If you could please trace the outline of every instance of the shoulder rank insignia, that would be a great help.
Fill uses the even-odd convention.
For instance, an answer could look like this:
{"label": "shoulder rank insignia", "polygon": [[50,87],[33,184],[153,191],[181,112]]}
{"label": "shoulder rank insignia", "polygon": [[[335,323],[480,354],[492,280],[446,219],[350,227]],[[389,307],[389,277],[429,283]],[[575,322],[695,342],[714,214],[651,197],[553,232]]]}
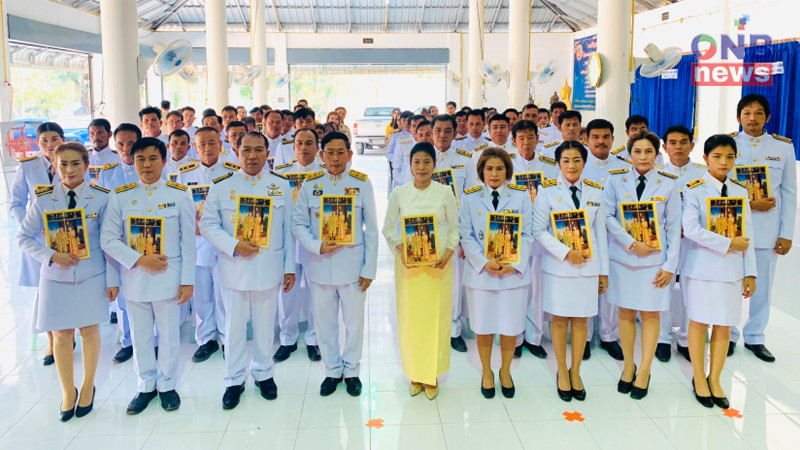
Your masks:
{"label": "shoulder rank insignia", "polygon": [[728,136],[735,137],[739,135],[739,134],[738,130],[737,132],[733,132],[728,134]]}
{"label": "shoulder rank insignia", "polygon": [[105,193],[109,193],[110,191],[111,190],[104,187],[94,184],[90,184],[90,187]]}
{"label": "shoulder rank insignia", "polygon": [[673,179],[678,179],[678,176],[667,172],[661,171],[659,171],[657,172],[663,176]]}
{"label": "shoulder rank insignia", "polygon": [[33,155],[35,156],[26,157],[28,158],[23,158],[19,160],[20,163],[34,160],[38,158],[40,156],[38,155]]}
{"label": "shoulder rank insignia", "polygon": [[274,169],[277,170],[289,167],[293,164],[290,163],[288,164],[283,164],[275,167]]}
{"label": "shoulder rank insignia", "polygon": [[113,163],[109,163],[104,165],[102,170],[108,170],[113,168],[119,165],[118,161]]}
{"label": "shoulder rank insignia", "polygon": [[517,154],[515,153],[510,153],[509,156],[512,160],[513,159],[515,158]]}
{"label": "shoulder rank insignia", "polygon": [[689,188],[694,188],[704,183],[704,180],[701,178],[699,178],[688,183],[685,185]]}
{"label": "shoulder rank insignia", "polygon": [[539,160],[545,163],[555,166],[556,164],[556,160],[553,158],[548,157],[541,155],[539,156]]}
{"label": "shoulder rank insignia", "polygon": [[119,193],[132,189],[136,187],[138,183],[136,182],[132,182],[116,187],[114,192]]}
{"label": "shoulder rank insignia", "polygon": [[559,141],[557,140],[550,143],[544,145],[545,148],[549,148],[559,144]]}
{"label": "shoulder rank insignia", "polygon": [[319,178],[323,176],[325,172],[323,171],[320,171],[312,173],[306,175],[306,180],[311,180]]}
{"label": "shoulder rank insignia", "polygon": [[746,189],[747,189],[747,185],[742,182],[741,182],[738,180],[737,179],[729,178],[732,182]]}
{"label": "shoulder rank insignia", "polygon": [[294,139],[285,139],[281,141],[283,145],[292,144],[294,143]]}
{"label": "shoulder rank insignia", "polygon": [[216,178],[212,180],[214,184],[215,183],[216,184],[228,178],[232,177],[233,173],[231,172],[226,173],[226,174]]}
{"label": "shoulder rank insignia", "polygon": [[466,139],[466,135],[462,136],[459,136],[454,139],[454,140],[458,141]]}
{"label": "shoulder rank insignia", "polygon": [[700,168],[706,170],[708,169],[708,166],[706,165],[701,164],[697,163],[694,163],[695,167]]}
{"label": "shoulder rank insignia", "polygon": [[541,182],[540,186],[545,188],[553,186],[556,186],[558,182],[557,179],[550,179]]}
{"label": "shoulder rank insignia", "polygon": [[228,169],[237,171],[241,169],[240,165],[233,163],[232,163],[228,161],[224,161],[222,166]]}
{"label": "shoulder rank insignia", "polygon": [[633,165],[632,159],[631,161],[630,159],[617,155],[616,157],[620,160],[621,160],[629,164]]}
{"label": "shoulder rank insignia", "polygon": [[790,144],[792,143],[792,140],[786,137],[778,135],[773,133],[772,136],[777,139]]}
{"label": "shoulder rank insignia", "polygon": [[627,168],[622,168],[624,169],[617,169],[609,170],[609,174],[622,174],[627,173],[631,170]]}
{"label": "shoulder rank insignia", "polygon": [[367,174],[353,170],[349,170],[349,175],[360,180],[365,181],[366,181],[368,177]]}
{"label": "shoulder rank insignia", "polygon": [[480,191],[483,187],[482,185],[478,185],[467,189],[465,190],[464,191],[465,194],[469,194]]}
{"label": "shoulder rank insignia", "polygon": [[[470,158],[473,156],[473,153],[471,153],[461,149],[457,149],[456,151],[457,153]],[[487,145],[488,147],[488,143],[483,145]]]}
{"label": "shoulder rank insignia", "polygon": [[507,188],[508,187],[511,189],[521,191],[527,191],[527,188],[516,184],[507,184]]}
{"label": "shoulder rank insignia", "polygon": [[591,180],[585,179],[584,180],[584,184],[601,190],[604,188],[603,185],[601,185]]}
{"label": "shoulder rank insignia", "polygon": [[167,186],[180,190],[185,191],[187,190],[187,186],[173,181],[168,180],[166,183]]}
{"label": "shoulder rank insignia", "polygon": [[40,196],[52,193],[54,190],[54,185],[37,185],[35,189],[35,194],[36,196]]}
{"label": "shoulder rank insignia", "polygon": [[611,151],[611,154],[616,155],[626,149],[625,148],[624,146],[623,146],[621,146]]}
{"label": "shoulder rank insignia", "polygon": [[658,163],[654,164],[655,167],[659,169],[662,169],[666,166],[663,164],[659,164]]}
{"label": "shoulder rank insignia", "polygon": [[179,171],[182,173],[192,170],[198,167],[200,165],[197,163],[192,163],[184,165],[180,167],[179,166]]}
{"label": "shoulder rank insignia", "polygon": [[270,171],[272,174],[278,177],[284,179],[288,179],[282,174],[278,173],[274,171]]}

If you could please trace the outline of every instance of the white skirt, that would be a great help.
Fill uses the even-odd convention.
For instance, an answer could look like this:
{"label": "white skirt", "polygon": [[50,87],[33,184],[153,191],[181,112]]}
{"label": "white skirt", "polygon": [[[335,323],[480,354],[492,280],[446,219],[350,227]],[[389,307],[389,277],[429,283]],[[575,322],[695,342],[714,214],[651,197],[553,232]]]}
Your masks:
{"label": "white skirt", "polygon": [[80,328],[105,322],[108,318],[108,301],[106,295],[106,280],[105,273],[101,273],[79,283],[62,282],[41,278],[37,303],[35,328],[41,332]]}
{"label": "white skirt", "polygon": [[498,291],[477,289],[468,287],[466,289],[467,304],[470,311],[470,325],[474,332],[481,335],[498,334],[509,336],[515,336],[522,333],[525,327],[527,303],[530,292],[530,286],[522,286],[522,287]]}
{"label": "white skirt", "polygon": [[542,273],[543,299],[543,310],[552,315],[564,317],[591,317],[598,315],[598,292],[599,276],[583,277],[562,277],[548,273]]}
{"label": "white skirt", "polygon": [[675,280],[663,288],[656,288],[652,283],[661,268],[660,266],[644,267],[638,267],[628,266],[610,259],[609,264],[609,279],[608,302],[613,305],[639,311],[666,311],[670,309],[671,291]]}
{"label": "white skirt", "polygon": [[699,323],[722,326],[737,326],[741,321],[743,280],[731,282],[711,281],[690,278],[684,274],[681,278],[682,289],[686,289],[687,309],[687,315],[689,319]]}

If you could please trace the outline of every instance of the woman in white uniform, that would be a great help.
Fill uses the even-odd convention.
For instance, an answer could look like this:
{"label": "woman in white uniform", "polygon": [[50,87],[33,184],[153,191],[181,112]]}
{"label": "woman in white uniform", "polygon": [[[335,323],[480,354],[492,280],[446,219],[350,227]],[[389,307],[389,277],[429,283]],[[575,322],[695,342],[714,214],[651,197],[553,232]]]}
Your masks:
{"label": "woman in white uniform", "polygon": [[[108,190],[84,181],[89,160],[88,151],[79,143],[65,143],[56,148],[53,158],[61,181],[56,185],[49,185],[39,190],[35,202],[25,216],[18,239],[19,247],[42,264],[39,288],[39,305],[36,318],[36,329],[53,332],[55,364],[61,381],[63,396],[60,408],[60,421],[67,421],[74,415],[81,417],[91,412],[94,398],[94,377],[99,356],[101,342],[98,324],[108,319],[108,302],[114,300],[118,291],[118,273],[110,268],[100,247],[100,229],[108,200]],[[73,345],[75,328],[81,333],[84,379],[79,393],[74,384],[73,369]],[[83,219],[44,223],[43,212],[63,210],[83,210]],[[50,234],[56,236],[51,241],[59,251],[36,239],[45,231],[46,225]]]}
{"label": "woman in white uniform", "polygon": [[[754,248],[749,244],[753,234],[747,189],[741,183],[727,176],[733,168],[737,153],[736,143],[732,137],[725,135],[714,135],[704,143],[704,158],[709,170],[702,178],[689,182],[683,190],[684,199],[682,221],[685,238],[690,241],[684,265],[681,270],[681,281],[687,291],[687,313],[689,320],[688,343],[693,369],[693,388],[697,401],[709,408],[715,405],[728,409],[729,403],[720,383],[720,377],[727,355],[730,327],[740,323],[743,298],[750,298],[756,290],[756,264]],[[718,215],[732,213],[738,228],[734,239],[710,230],[708,224],[715,224]],[[707,198],[736,197],[743,198],[741,209],[724,211],[707,206]],[[710,368],[707,376],[705,372],[705,347],[708,325],[713,325],[710,346]]]}
{"label": "woman in white uniform", "polygon": [[[587,155],[587,149],[577,141],[566,141],[556,149],[555,156],[561,174],[557,178],[543,182],[534,207],[534,238],[546,249],[542,259],[543,307],[544,311],[551,314],[551,336],[558,366],[557,377],[557,392],[562,400],[569,401],[573,398],[580,401],[585,400],[586,394],[580,375],[580,367],[586,342],[588,318],[597,315],[598,310],[597,297],[608,289],[608,266],[606,216],[601,185],[581,178]],[[566,220],[556,224],[559,238],[554,235],[551,213],[584,210],[585,218]],[[567,368],[566,360],[567,330],[571,325],[571,369]],[[571,239],[563,239],[569,231]]]}
{"label": "woman in white uniform", "polygon": [[[477,174],[482,184],[466,190],[462,202],[459,218],[459,230],[466,261],[463,276],[472,328],[476,334],[476,341],[483,370],[481,388],[482,395],[487,399],[495,396],[494,376],[491,367],[491,357],[494,334],[500,334],[501,356],[502,363],[499,373],[502,395],[507,398],[513,398],[515,391],[510,369],[518,335],[524,332],[528,297],[532,278],[529,272],[530,251],[533,243],[532,228],[532,206],[527,190],[523,187],[507,183],[513,176],[513,165],[509,154],[501,148],[491,147],[483,151],[477,163]],[[510,223],[505,230],[501,224],[496,228],[487,225],[489,214],[494,212],[520,215],[520,222],[515,227]],[[492,258],[487,257],[487,242],[495,246],[489,256],[500,255]]]}
{"label": "woman in white uniform", "polygon": [[[626,145],[633,163],[632,169],[614,170],[604,190],[609,238],[609,270],[610,286],[608,301],[619,308],[619,322],[620,338],[624,359],[624,368],[617,388],[619,392],[638,400],[646,397],[649,386],[651,364],[654,357],[660,330],[660,311],[669,311],[673,278],[679,261],[681,232],[681,202],[675,175],[655,170],[654,165],[660,142],[657,135],[647,132],[632,134]],[[634,349],[636,338],[636,316],[638,311],[642,322],[642,359],[637,371],[634,362]],[[654,207],[652,218],[640,205],[630,205],[624,214],[621,203],[651,202]],[[637,229],[651,231],[648,233],[631,233]],[[635,239],[632,234],[640,235]]]}

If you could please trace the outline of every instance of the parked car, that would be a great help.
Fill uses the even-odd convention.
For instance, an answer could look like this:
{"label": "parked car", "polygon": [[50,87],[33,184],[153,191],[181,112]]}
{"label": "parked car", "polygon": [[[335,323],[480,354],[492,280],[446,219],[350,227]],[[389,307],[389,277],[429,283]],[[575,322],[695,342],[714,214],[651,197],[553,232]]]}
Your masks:
{"label": "parked car", "polygon": [[385,138],[386,129],[391,121],[392,110],[396,107],[367,107],[364,112],[362,117],[353,123],[352,130],[354,145],[358,154],[364,154],[365,149],[378,148],[382,148],[386,147]]}

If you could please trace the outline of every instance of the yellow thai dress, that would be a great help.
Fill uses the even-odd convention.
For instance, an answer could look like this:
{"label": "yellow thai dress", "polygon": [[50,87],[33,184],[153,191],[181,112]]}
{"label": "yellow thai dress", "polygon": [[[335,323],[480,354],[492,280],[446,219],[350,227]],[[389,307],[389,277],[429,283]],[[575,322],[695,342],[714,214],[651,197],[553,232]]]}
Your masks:
{"label": "yellow thai dress", "polygon": [[432,243],[438,258],[448,249],[456,250],[459,241],[458,220],[458,210],[454,196],[450,187],[434,182],[423,190],[417,189],[412,182],[395,188],[390,196],[382,232],[390,248],[395,255],[395,279],[397,318],[397,331],[404,374],[413,381],[433,385],[437,384],[436,377],[449,371],[453,262],[456,254],[444,269],[435,269],[429,266],[406,269],[401,260],[403,256],[396,251],[396,245],[403,245],[402,235],[398,234],[399,224],[403,216],[436,215],[436,235]]}

